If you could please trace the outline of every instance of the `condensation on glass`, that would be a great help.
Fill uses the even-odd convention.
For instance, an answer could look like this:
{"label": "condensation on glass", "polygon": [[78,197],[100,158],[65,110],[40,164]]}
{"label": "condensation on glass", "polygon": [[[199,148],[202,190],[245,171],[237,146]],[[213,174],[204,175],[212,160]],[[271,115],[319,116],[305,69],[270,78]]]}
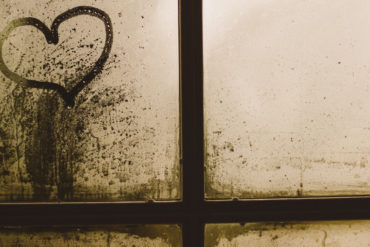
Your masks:
{"label": "condensation on glass", "polygon": [[210,224],[205,226],[205,247],[246,247],[250,246],[277,247],[294,247],[298,246],[305,247],[323,247],[327,246],[344,247],[351,246],[366,247],[370,245],[370,221],[360,221],[329,221],[307,222],[279,222],[259,223],[233,224]]}
{"label": "condensation on glass", "polygon": [[[0,5],[0,30],[5,37],[0,35],[3,42],[2,56],[4,64],[0,73],[0,201],[87,201],[172,200],[180,198],[179,137],[178,4],[174,0],[131,1],[109,0],[80,1],[72,0],[53,1],[43,0],[3,0]],[[49,36],[50,45],[46,40],[50,28],[53,35],[59,35],[57,43]],[[4,66],[18,77],[14,78],[4,72]],[[36,18],[38,23],[34,20],[22,23],[21,18]],[[52,82],[52,86],[40,89],[44,82]],[[52,23],[59,23],[59,29],[52,29]],[[21,24],[9,33],[3,31]],[[33,80],[38,82],[26,84],[24,80]],[[77,92],[73,103],[71,99],[73,92]],[[48,29],[40,31],[43,23]],[[63,95],[62,90],[68,92],[67,96]],[[86,84],[81,91],[80,84]],[[57,84],[61,89],[55,89]]]}
{"label": "condensation on glass", "polygon": [[18,246],[41,247],[62,247],[66,246],[85,247],[114,247],[129,246],[144,247],[148,246],[159,247],[182,247],[182,241],[181,228],[176,225],[120,225],[116,226],[106,226],[60,227],[0,227],[0,246]]}
{"label": "condensation on glass", "polygon": [[369,194],[370,190],[370,59],[369,34],[370,18],[370,2],[366,0],[351,1],[347,0],[332,1],[328,0],[204,0],[205,117],[206,149],[206,198],[245,198],[350,195]]}

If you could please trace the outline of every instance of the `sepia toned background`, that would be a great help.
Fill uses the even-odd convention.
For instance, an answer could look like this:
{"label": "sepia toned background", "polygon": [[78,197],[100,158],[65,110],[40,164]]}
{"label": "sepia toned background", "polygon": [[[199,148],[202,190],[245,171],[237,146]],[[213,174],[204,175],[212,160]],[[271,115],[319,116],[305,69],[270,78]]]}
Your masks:
{"label": "sepia toned background", "polygon": [[[0,4],[0,30],[4,29],[9,22],[17,18],[35,17],[50,27],[55,17],[72,8],[79,6],[91,6],[103,10],[111,18],[113,26],[113,47],[101,74],[79,93],[74,108],[67,107],[61,97],[53,91],[27,88],[9,79],[0,72],[0,201],[53,201],[146,200],[150,199],[159,200],[180,199],[179,139],[178,26],[177,2],[172,0],[134,1],[105,0],[83,1],[66,0],[60,1],[44,0],[40,1],[2,0]],[[30,26],[19,27],[10,34],[3,47],[3,58],[10,70],[27,79],[55,82],[68,90],[91,69],[101,54],[106,39],[102,20],[92,16],[82,15],[71,18],[59,26],[59,44],[49,45],[40,31]]]}

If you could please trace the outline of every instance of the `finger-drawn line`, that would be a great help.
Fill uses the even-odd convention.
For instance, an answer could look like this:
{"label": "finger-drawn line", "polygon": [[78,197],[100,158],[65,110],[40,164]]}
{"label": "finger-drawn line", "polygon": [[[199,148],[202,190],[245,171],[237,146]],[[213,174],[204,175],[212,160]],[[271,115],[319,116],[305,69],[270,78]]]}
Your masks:
{"label": "finger-drawn line", "polygon": [[[53,90],[60,94],[60,95],[64,100],[67,106],[74,106],[76,97],[80,91],[90,83],[102,70],[109,56],[112,47],[113,39],[113,31],[111,19],[104,11],[93,7],[85,6],[79,6],[65,12],[56,17],[52,24],[50,29],[43,23],[39,20],[31,17],[15,19],[8,24],[0,34],[0,71],[7,77],[13,81],[18,83],[26,87]],[[58,29],[61,23],[69,19],[81,15],[88,15],[96,17],[103,21],[105,27],[106,37],[104,47],[101,55],[95,63],[92,69],[80,80],[76,84],[69,92],[62,86],[53,82],[48,82],[26,79],[16,73],[11,71],[5,64],[2,51],[4,43],[14,29],[23,26],[34,26],[43,33],[48,44],[52,44],[57,45],[59,41]]]}

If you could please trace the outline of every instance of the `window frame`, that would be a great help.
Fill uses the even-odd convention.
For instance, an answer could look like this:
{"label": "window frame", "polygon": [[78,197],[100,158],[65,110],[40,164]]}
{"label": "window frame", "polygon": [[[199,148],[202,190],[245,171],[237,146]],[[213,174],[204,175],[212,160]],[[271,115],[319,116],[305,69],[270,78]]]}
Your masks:
{"label": "window frame", "polygon": [[88,202],[34,203],[0,203],[0,226],[8,226],[55,225],[60,226],[73,225],[78,226],[124,224],[178,224],[182,226],[183,242],[184,247],[204,246],[204,227],[206,223],[218,223],[274,221],[288,221],[347,220],[370,219],[370,195],[360,196],[285,198],[237,200],[204,201],[204,160],[203,97],[203,51],[202,28],[202,0],[179,0],[179,17],[180,87],[181,155],[182,182],[183,192],[182,201],[170,202],[142,202],[138,203],[120,202],[92,203]]}

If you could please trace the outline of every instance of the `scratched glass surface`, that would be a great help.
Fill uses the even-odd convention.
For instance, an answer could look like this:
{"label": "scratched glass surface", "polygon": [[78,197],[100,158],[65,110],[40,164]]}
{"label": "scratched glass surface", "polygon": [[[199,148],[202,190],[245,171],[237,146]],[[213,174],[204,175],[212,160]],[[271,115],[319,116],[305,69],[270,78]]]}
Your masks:
{"label": "scratched glass surface", "polygon": [[0,227],[0,246],[17,246],[40,247],[63,247],[67,246],[82,247],[119,247],[123,246],[150,247],[182,247],[182,241],[181,228],[176,225],[120,225],[115,226],[65,227]]}
{"label": "scratched glass surface", "polygon": [[243,225],[239,224],[210,224],[205,226],[205,247],[247,247],[251,246],[276,247],[327,247],[331,246],[340,247],[348,247],[352,246],[361,247],[370,246],[370,221],[319,221],[317,222],[285,222],[263,223],[247,223]]}
{"label": "scratched glass surface", "polygon": [[109,0],[80,1],[72,0],[53,1],[47,0],[0,0],[0,7],[0,96],[0,202],[38,201],[117,201],[176,200],[180,198],[179,137],[178,29],[177,0],[139,0],[131,1]]}
{"label": "scratched glass surface", "polygon": [[251,198],[350,195],[369,194],[370,190],[370,48],[369,44],[370,38],[370,1],[330,0],[205,0],[204,6],[205,111],[206,155],[206,198]]}

